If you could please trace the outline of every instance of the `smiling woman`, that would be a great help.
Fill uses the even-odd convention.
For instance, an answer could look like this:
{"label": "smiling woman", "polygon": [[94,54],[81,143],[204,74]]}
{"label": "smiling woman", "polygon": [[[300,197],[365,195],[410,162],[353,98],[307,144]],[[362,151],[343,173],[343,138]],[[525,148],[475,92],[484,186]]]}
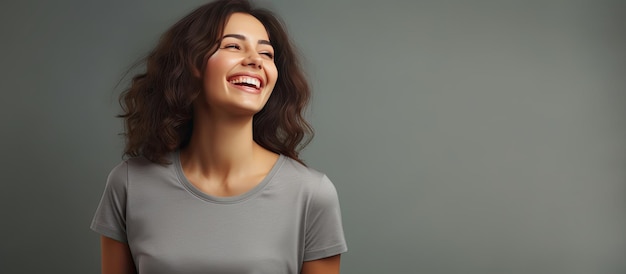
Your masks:
{"label": "smiling woman", "polygon": [[324,174],[305,166],[298,156],[299,149],[307,143],[312,132],[302,115],[310,96],[310,92],[284,28],[272,13],[251,7],[247,1],[217,1],[200,7],[182,19],[166,32],[157,46],[146,59],[146,72],[135,76],[131,86],[121,96],[126,139],[125,154],[131,157],[111,170],[103,196],[90,228],[101,234],[102,273],[339,273],[339,255],[347,250],[343,232],[337,193],[332,183]]}
{"label": "smiling woman", "polygon": [[211,120],[215,117],[222,115],[242,115],[243,117],[253,115],[261,110],[269,98],[276,83],[278,74],[276,66],[273,59],[274,51],[265,28],[261,22],[253,16],[245,13],[235,13],[230,16],[225,26],[218,50],[208,59],[207,66],[203,79],[205,91],[198,96],[203,100],[197,100],[193,103],[202,102],[194,105],[194,111],[199,112],[205,110],[210,112],[204,114],[196,113],[195,117],[206,117]]}

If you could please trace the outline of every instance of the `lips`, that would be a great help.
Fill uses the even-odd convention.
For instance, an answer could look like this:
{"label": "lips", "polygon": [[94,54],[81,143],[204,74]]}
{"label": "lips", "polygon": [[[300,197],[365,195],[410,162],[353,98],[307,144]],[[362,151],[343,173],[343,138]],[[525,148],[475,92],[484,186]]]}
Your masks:
{"label": "lips", "polygon": [[228,77],[227,80],[228,82],[234,85],[248,87],[253,88],[258,90],[262,88],[264,85],[263,80],[260,76],[252,74],[238,74]]}

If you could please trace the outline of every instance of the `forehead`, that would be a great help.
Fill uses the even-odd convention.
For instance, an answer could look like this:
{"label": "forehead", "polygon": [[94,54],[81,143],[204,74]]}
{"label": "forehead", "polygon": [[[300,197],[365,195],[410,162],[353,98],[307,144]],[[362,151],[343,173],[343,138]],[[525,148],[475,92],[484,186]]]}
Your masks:
{"label": "forehead", "polygon": [[250,14],[242,13],[233,13],[228,19],[225,24],[223,34],[241,34],[254,40],[261,39],[265,40],[269,40],[267,32],[264,25],[256,18]]}

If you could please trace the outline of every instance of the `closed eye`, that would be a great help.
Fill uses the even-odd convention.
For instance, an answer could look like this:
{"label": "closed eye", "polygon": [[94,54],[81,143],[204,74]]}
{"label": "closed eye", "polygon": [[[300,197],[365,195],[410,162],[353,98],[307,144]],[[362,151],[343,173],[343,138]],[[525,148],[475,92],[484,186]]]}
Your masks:
{"label": "closed eye", "polygon": [[226,49],[233,48],[231,49],[236,49],[238,50],[242,48],[237,44],[228,44],[226,45],[222,48]]}
{"label": "closed eye", "polygon": [[261,55],[265,55],[266,56],[270,59],[273,59],[274,58],[274,54],[270,52],[262,52]]}

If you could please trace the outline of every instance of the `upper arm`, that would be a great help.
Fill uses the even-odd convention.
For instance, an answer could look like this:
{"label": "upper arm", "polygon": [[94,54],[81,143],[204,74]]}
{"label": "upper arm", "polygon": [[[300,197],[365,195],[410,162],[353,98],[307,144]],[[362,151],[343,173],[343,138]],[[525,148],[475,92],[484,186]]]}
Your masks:
{"label": "upper arm", "polygon": [[301,274],[340,274],[340,255],[333,256],[316,260],[308,261],[303,262]]}
{"label": "upper arm", "polygon": [[303,262],[301,274],[340,274],[340,255],[333,256],[316,260],[308,261]]}
{"label": "upper arm", "polygon": [[136,273],[136,269],[132,257],[128,244],[120,242],[105,236],[101,236],[101,274],[132,274]]}
{"label": "upper arm", "polygon": [[99,204],[94,215],[90,228],[99,234],[122,242],[127,242],[126,227],[126,216],[128,196],[128,162],[123,162],[114,168],[110,173],[107,179],[106,185]]}
{"label": "upper arm", "polygon": [[313,193],[307,206],[305,221],[304,261],[311,261],[343,253],[347,251],[347,247],[343,231],[340,208],[337,192],[331,181],[325,176],[324,176]]}

